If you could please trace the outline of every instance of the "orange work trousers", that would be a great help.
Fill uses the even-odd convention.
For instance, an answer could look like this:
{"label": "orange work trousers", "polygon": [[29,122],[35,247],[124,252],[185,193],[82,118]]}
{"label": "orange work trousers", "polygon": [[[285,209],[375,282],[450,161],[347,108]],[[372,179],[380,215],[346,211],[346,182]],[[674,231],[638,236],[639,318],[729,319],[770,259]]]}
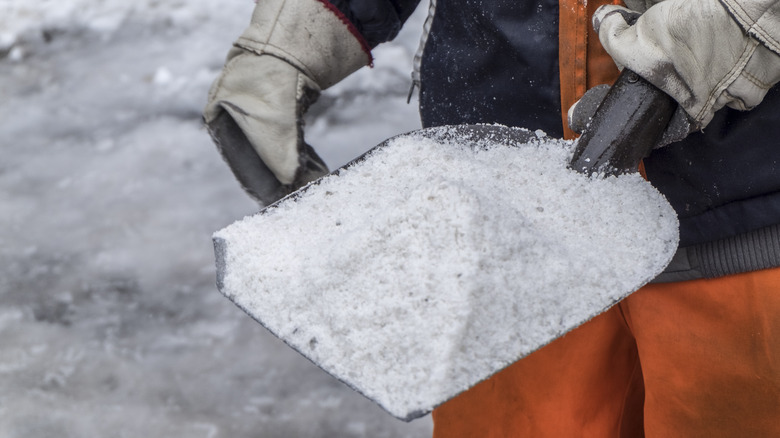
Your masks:
{"label": "orange work trousers", "polygon": [[780,437],[780,268],[706,280],[647,285],[611,309],[436,409],[433,414],[435,438],[477,437],[599,437],[642,437],[659,438],[682,437]]}

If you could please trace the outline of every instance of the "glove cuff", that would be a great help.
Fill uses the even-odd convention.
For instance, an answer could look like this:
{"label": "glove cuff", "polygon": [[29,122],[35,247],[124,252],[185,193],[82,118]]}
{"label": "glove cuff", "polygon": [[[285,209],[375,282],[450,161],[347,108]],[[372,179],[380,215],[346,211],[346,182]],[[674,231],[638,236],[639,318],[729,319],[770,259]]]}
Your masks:
{"label": "glove cuff", "polygon": [[260,0],[255,8],[249,28],[240,36],[235,45],[240,48],[261,55],[267,54],[283,59],[300,70],[314,81],[323,89],[330,87],[361,67],[372,63],[369,45],[355,27],[340,11],[325,0]]}
{"label": "glove cuff", "polygon": [[776,54],[780,55],[780,3],[775,0],[753,0],[749,1],[741,0],[719,0],[744,31],[755,38]]}

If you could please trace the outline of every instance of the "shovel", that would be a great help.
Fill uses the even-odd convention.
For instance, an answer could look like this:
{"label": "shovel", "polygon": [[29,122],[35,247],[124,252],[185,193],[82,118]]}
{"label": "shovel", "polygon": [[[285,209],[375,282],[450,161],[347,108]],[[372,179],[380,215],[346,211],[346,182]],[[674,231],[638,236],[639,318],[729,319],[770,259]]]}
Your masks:
{"label": "shovel", "polygon": [[[465,125],[423,129],[389,139],[347,165],[214,235],[218,289],[276,336],[329,373],[400,419],[410,422],[611,307],[663,271],[677,249],[677,215],[663,197],[636,173],[640,160],[649,153],[671,118],[677,104],[667,95],[626,69],[608,92],[580,139],[574,145],[523,129],[494,125]],[[417,179],[395,178],[398,170],[412,166]],[[478,193],[476,183],[496,188]],[[596,214],[580,214],[596,207]]]}

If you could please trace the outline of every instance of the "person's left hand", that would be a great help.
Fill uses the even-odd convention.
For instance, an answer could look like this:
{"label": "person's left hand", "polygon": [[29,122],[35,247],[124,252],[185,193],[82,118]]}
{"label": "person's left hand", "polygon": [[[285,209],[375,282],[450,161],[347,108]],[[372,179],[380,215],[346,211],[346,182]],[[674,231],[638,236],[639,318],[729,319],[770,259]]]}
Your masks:
{"label": "person's left hand", "polygon": [[725,106],[740,110],[749,110],[760,103],[769,89],[780,80],[780,56],[744,32],[718,0],[666,0],[651,6],[641,15],[624,7],[609,5],[603,6],[596,11],[593,18],[595,28],[603,46],[620,68],[629,68],[674,98],[687,113],[694,129],[701,129],[709,123],[716,111]]}

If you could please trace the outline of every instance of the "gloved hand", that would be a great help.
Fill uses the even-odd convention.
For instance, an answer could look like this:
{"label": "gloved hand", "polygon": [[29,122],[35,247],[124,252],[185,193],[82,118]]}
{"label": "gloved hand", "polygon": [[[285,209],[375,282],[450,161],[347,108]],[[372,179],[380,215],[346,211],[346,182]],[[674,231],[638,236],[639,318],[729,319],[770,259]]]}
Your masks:
{"label": "gloved hand", "polygon": [[371,61],[370,51],[357,36],[357,31],[326,2],[318,0],[260,0],[254,11],[249,28],[242,34],[229,54],[224,69],[211,88],[204,114],[204,120],[221,153],[246,191],[253,197],[267,205],[328,172],[327,166],[304,140],[302,123],[305,111],[318,97],[320,92]]}
{"label": "gloved hand", "polygon": [[593,18],[601,43],[619,67],[629,68],[674,98],[686,112],[692,125],[692,130],[704,128],[710,121],[717,110],[725,106],[740,110],[749,110],[759,104],[769,89],[780,80],[780,56],[746,33],[718,0],[667,0],[657,3],[637,0],[628,3],[650,5],[641,16],[626,8],[611,5],[603,6],[596,11]]}

